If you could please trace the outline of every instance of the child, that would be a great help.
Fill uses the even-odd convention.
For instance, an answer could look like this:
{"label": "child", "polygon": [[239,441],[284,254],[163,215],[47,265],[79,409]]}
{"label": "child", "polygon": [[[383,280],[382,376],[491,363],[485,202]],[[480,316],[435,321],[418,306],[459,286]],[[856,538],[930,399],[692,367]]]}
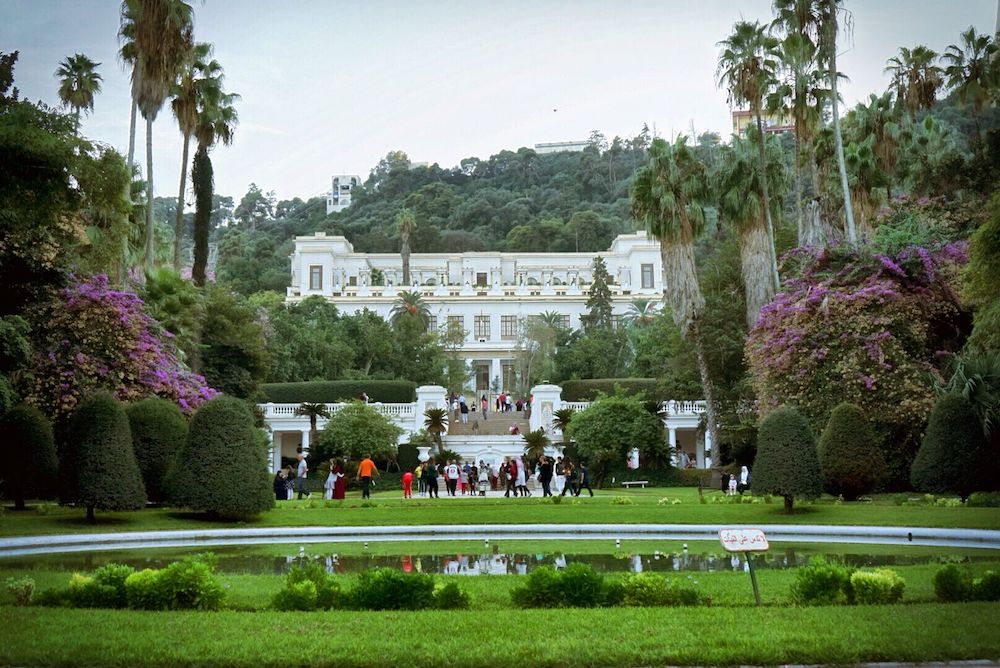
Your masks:
{"label": "child", "polygon": [[731,476],[729,482],[727,496],[735,496],[737,493],[738,478],[735,476]]}
{"label": "child", "polygon": [[412,498],[412,489],[413,473],[407,470],[402,477],[403,487],[403,499]]}

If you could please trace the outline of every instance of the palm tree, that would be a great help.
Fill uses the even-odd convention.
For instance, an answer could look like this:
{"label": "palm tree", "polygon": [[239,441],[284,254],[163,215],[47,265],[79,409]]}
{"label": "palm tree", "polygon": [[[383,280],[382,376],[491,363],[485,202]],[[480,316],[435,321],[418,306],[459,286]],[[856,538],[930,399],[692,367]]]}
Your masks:
{"label": "palm tree", "polygon": [[625,323],[637,327],[645,327],[652,323],[659,314],[659,305],[657,300],[642,298],[637,298],[632,300],[626,313],[622,319]]}
{"label": "palm tree", "polygon": [[205,43],[198,43],[187,53],[180,76],[173,89],[172,94],[171,108],[183,137],[182,164],[176,210],[173,264],[175,271],[181,272],[181,251],[184,227],[184,205],[190,141],[199,123],[199,109],[198,90],[204,79],[218,77],[222,68],[216,60],[207,61],[212,52],[212,45]]}
{"label": "palm tree", "polygon": [[828,76],[832,113],[834,144],[840,177],[844,204],[846,233],[848,241],[852,245],[858,243],[845,159],[838,105],[839,99],[837,86],[839,75],[836,64],[837,35],[841,0],[821,0],[819,5],[818,20],[820,38],[818,55],[819,61],[828,65]]}
{"label": "palm tree", "polygon": [[901,148],[910,142],[912,132],[900,123],[901,110],[893,104],[891,91],[887,91],[880,96],[871,93],[868,104],[860,103],[846,115],[845,122],[851,128],[846,133],[857,145],[868,139],[872,139],[872,150],[878,162],[879,169],[883,171],[887,198],[891,195],[890,188]]}
{"label": "palm tree", "polygon": [[424,411],[424,426],[427,432],[431,437],[437,448],[436,454],[440,453],[443,448],[441,434],[447,432],[449,419],[447,409],[443,408],[430,408]]}
{"label": "palm tree", "polygon": [[390,321],[394,326],[398,326],[405,318],[417,318],[426,330],[430,319],[430,310],[423,298],[419,290],[409,291],[404,290],[399,293],[396,303],[390,312]]}
{"label": "palm tree", "polygon": [[[128,54],[134,58],[132,73],[134,95],[138,110],[146,122],[146,171],[147,203],[153,203],[154,182],[153,178],[152,125],[169,94],[193,41],[193,13],[190,4],[181,0],[123,0],[120,34],[130,41]],[[150,268],[154,261],[155,248],[153,206],[146,206],[146,269]]]}
{"label": "palm tree", "polygon": [[228,146],[232,143],[238,118],[235,103],[241,98],[237,93],[225,93],[222,82],[224,77],[221,66],[216,63],[215,74],[199,80],[196,89],[198,120],[194,133],[198,145],[192,169],[192,180],[196,203],[194,222],[194,254],[191,279],[199,286],[205,283],[208,254],[208,243],[214,186],[213,169],[209,152],[218,142]]}
{"label": "palm tree", "polygon": [[946,385],[940,390],[944,393],[958,393],[965,397],[971,404],[982,425],[984,435],[988,437],[992,436],[995,443],[1000,443],[1000,432],[997,428],[1000,423],[1000,354],[995,352],[987,353],[967,352],[955,359],[953,373]]}
{"label": "palm tree", "polygon": [[984,34],[977,34],[974,27],[970,26],[961,36],[961,45],[949,44],[941,59],[949,64],[944,69],[948,87],[957,95],[958,101],[963,105],[971,103],[977,134],[977,142],[981,142],[980,114],[998,84],[997,68],[993,60],[998,47],[996,42],[991,36]]}
{"label": "palm tree", "polygon": [[408,286],[411,285],[409,260],[411,251],[410,246],[410,237],[415,230],[417,225],[415,216],[411,210],[404,207],[396,217],[396,226],[401,238],[401,251],[403,279],[402,285]]}
{"label": "palm tree", "polygon": [[137,113],[138,109],[137,100],[137,88],[138,76],[136,71],[137,63],[137,50],[135,41],[136,27],[135,18],[139,8],[139,3],[134,1],[122,1],[120,24],[118,37],[121,45],[118,54],[118,58],[121,65],[130,71],[131,89],[131,96],[129,142],[127,161],[130,170],[133,169]]}
{"label": "palm tree", "polygon": [[563,442],[565,443],[567,439],[567,434],[571,420],[576,411],[572,408],[568,407],[564,407],[553,412],[553,426],[561,432]]}
{"label": "palm tree", "polygon": [[54,74],[61,79],[58,94],[63,106],[73,109],[77,130],[79,127],[81,110],[88,111],[93,110],[95,95],[101,91],[102,78],[96,69],[100,64],[93,61],[83,54],[79,53],[64,59]]}
{"label": "palm tree", "polygon": [[[770,259],[763,197],[759,196],[763,190],[757,182],[763,173],[771,181],[769,191],[773,194],[772,205],[780,212],[785,187],[784,158],[782,149],[776,141],[769,141],[767,148],[768,165],[762,170],[758,164],[759,158],[753,145],[755,138],[749,137],[745,139],[733,136],[730,146],[726,148],[716,187],[721,215],[736,228],[740,237],[741,271],[744,286],[747,325],[750,329],[756,324],[761,308],[772,300],[775,294],[772,281],[768,280]],[[747,197],[748,193],[757,193],[757,197]]]}
{"label": "palm tree", "polygon": [[884,72],[891,75],[890,90],[895,93],[897,105],[906,109],[910,117],[911,121],[915,121],[917,112],[924,109],[929,110],[936,100],[937,91],[943,86],[944,81],[941,68],[934,64],[938,57],[938,53],[922,44],[911,49],[900,46],[899,55],[888,60]]}
{"label": "palm tree", "polygon": [[310,423],[310,443],[312,447],[316,447],[318,440],[317,420],[321,417],[326,419],[330,419],[330,413],[325,404],[304,402],[300,404],[295,413],[296,415],[309,417]]}
{"label": "palm tree", "polygon": [[524,453],[529,461],[538,461],[545,453],[545,449],[549,446],[550,441],[543,428],[523,434],[522,436],[524,443]]}
{"label": "palm tree", "polygon": [[704,222],[704,203],[708,198],[707,180],[704,169],[687,145],[685,137],[679,136],[672,145],[657,137],[650,146],[650,161],[638,170],[632,182],[631,205],[635,218],[644,222],[647,232],[659,240],[663,265],[669,280],[665,281],[664,292],[665,302],[671,306],[672,316],[682,335],[690,341],[695,351],[706,404],[707,427],[713,443],[717,444],[713,389],[701,334],[700,320],[705,304],[699,285],[694,253],[694,240]]}
{"label": "palm tree", "polygon": [[556,330],[565,329],[565,319],[562,314],[557,311],[551,310],[541,312],[541,313],[536,316],[536,322],[546,326],[555,331]]}
{"label": "palm tree", "polygon": [[[779,51],[779,40],[768,34],[765,27],[758,22],[739,21],[734,25],[733,35],[717,44],[723,49],[718,61],[717,76],[719,87],[727,87],[729,103],[737,105],[749,104],[751,113],[755,116],[758,135],[759,168],[766,169],[764,134],[762,114],[765,99],[778,83]],[[757,181],[764,201],[767,234],[770,247],[771,273],[775,292],[780,288],[771,209],[768,179],[764,176]]]}
{"label": "palm tree", "polygon": [[845,160],[848,168],[851,197],[858,228],[863,237],[872,231],[871,222],[875,211],[885,198],[883,193],[888,191],[888,179],[885,172],[880,167],[876,152],[876,139],[874,135],[868,135],[863,141],[849,143],[845,151]]}

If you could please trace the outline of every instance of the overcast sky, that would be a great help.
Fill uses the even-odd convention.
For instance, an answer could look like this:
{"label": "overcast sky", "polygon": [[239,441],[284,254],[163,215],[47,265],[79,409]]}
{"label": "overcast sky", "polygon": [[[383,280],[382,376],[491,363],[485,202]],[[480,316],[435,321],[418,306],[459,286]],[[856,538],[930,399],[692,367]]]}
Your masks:
{"label": "overcast sky", "polygon": [[[725,93],[716,88],[714,78],[719,40],[724,39],[737,19],[770,19],[770,0],[600,0],[353,0],[195,0],[195,39],[213,43],[229,89],[242,95],[235,145],[213,151],[217,192],[240,198],[251,181],[283,198],[315,196],[328,189],[332,173],[366,174],[387,151],[401,148],[414,160],[453,166],[469,155],[485,158],[501,150],[545,142],[584,139],[596,128],[609,137],[635,135],[645,122],[667,136],[693,127],[728,134],[731,127]],[[104,83],[93,114],[83,121],[83,134],[127,151],[129,111],[129,78],[116,61],[119,0],[0,0],[0,51],[20,50],[14,81],[27,99],[58,103],[55,70],[64,57],[79,51],[100,62]],[[855,20],[851,40],[842,39],[839,68],[851,78],[842,91],[848,105],[886,87],[883,65],[902,46],[927,45],[940,52],[971,24],[981,32],[994,31],[998,0],[846,0]],[[166,108],[154,126],[154,172],[157,195],[176,196],[182,140]],[[144,164],[144,139],[138,138],[136,158]]]}

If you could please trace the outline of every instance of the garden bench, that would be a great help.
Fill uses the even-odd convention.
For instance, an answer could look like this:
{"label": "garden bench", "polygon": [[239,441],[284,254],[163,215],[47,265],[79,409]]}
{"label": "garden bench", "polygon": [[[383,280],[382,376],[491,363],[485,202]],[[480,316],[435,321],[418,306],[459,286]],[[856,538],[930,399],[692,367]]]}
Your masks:
{"label": "garden bench", "polygon": [[638,481],[623,481],[621,484],[626,487],[629,488],[636,485],[641,486],[643,489],[650,482],[646,480],[640,480]]}

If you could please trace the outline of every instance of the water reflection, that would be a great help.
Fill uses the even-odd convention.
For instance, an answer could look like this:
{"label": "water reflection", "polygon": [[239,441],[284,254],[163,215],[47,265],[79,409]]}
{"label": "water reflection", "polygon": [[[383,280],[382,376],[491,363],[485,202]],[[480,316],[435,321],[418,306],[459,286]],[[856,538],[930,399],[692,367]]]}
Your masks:
{"label": "water reflection", "polygon": [[[225,548],[215,551],[220,573],[283,574],[293,566],[313,561],[320,561],[329,573],[346,574],[376,567],[396,568],[403,571],[466,576],[491,575],[524,575],[545,564],[561,570],[571,563],[587,564],[602,572],[707,572],[748,570],[746,559],[740,555],[708,552],[692,553],[685,548],[678,552],[619,552],[604,554],[542,553],[507,553],[495,545],[475,553],[384,555],[340,555],[333,552],[316,551],[278,556],[229,552]],[[180,558],[176,553],[161,557],[138,557],[123,553],[88,553],[53,556],[42,559],[4,559],[0,564],[4,568],[34,568],[88,571],[110,562],[125,563],[138,569],[162,567]],[[946,555],[839,554],[835,559],[853,567],[895,566],[960,561],[996,561],[997,555],[990,551],[989,555],[958,558]],[[786,569],[804,565],[820,551],[788,549],[755,555],[755,567],[762,569]]]}

